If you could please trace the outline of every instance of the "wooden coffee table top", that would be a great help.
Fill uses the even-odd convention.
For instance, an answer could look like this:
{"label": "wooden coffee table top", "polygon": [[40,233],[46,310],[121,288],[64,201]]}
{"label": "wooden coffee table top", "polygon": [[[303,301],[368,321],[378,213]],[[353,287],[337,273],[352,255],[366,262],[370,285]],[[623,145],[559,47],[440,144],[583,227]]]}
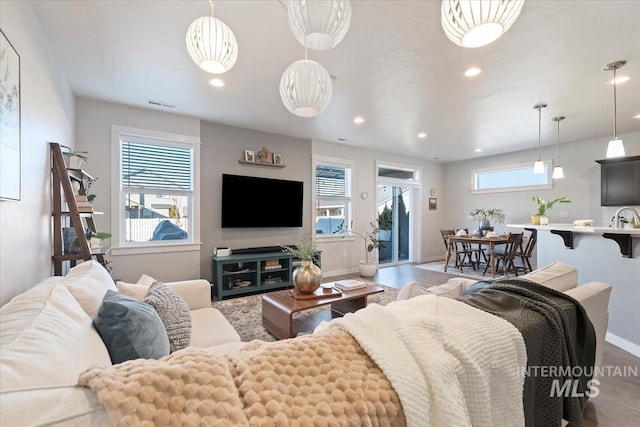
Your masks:
{"label": "wooden coffee table top", "polygon": [[342,291],[342,294],[334,297],[330,297],[309,299],[303,299],[299,300],[294,297],[291,290],[284,290],[268,293],[263,295],[263,301],[267,301],[271,304],[277,306],[282,310],[294,313],[322,306],[328,305],[333,303],[366,297],[377,293],[384,292],[384,288],[374,285],[368,285],[365,287],[347,291]]}

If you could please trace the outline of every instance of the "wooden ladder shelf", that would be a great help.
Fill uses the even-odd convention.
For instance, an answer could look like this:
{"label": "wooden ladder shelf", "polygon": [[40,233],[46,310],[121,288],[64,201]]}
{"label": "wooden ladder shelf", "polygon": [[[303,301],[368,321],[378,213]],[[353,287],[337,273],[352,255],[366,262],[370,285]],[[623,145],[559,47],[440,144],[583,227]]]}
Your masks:
{"label": "wooden ladder shelf", "polygon": [[[80,212],[73,189],[72,181],[79,183],[78,195],[86,195],[86,183],[96,180],[84,171],[79,169],[67,169],[62,152],[60,144],[52,142],[50,144],[52,168],[52,196],[53,240],[53,253],[52,257],[54,268],[54,275],[63,275],[63,262],[69,261],[71,266],[75,265],[78,260],[89,260],[93,257],[105,267],[104,253],[91,250],[88,239],[84,238],[87,230],[96,232],[95,225],[92,212]],[[63,237],[63,227],[69,222],[75,231],[79,245],[79,253],[65,253]],[[63,202],[67,203],[68,211],[63,209]]]}

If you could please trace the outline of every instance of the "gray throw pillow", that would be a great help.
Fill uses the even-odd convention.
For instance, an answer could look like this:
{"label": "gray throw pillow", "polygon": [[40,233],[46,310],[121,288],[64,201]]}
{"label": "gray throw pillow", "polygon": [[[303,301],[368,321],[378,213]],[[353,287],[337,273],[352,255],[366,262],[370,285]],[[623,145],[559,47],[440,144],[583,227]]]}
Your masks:
{"label": "gray throw pillow", "polygon": [[173,352],[187,347],[190,341],[192,324],[191,319],[191,314],[188,306],[184,300],[172,289],[165,284],[157,281],[154,281],[149,288],[143,301],[149,304],[155,309],[163,323],[170,342],[170,351]]}
{"label": "gray throw pillow", "polygon": [[152,359],[159,359],[169,354],[169,341],[162,322],[153,307],[145,303],[109,289],[104,297],[96,315],[93,320],[94,325],[106,346],[113,364],[139,358]]}

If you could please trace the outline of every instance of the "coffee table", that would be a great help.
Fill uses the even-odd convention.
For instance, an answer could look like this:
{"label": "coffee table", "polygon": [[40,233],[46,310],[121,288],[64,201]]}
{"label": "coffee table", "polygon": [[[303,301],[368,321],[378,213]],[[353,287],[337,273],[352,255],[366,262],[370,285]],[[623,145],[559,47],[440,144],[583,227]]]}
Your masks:
{"label": "coffee table", "polygon": [[262,302],[262,325],[279,340],[293,337],[293,317],[295,313],[331,304],[331,314],[332,318],[340,317],[347,313],[356,311],[367,306],[367,296],[385,291],[382,287],[371,285],[365,287],[342,292],[342,294],[334,297],[298,300],[291,296],[291,290],[285,290],[273,292],[263,295]]}

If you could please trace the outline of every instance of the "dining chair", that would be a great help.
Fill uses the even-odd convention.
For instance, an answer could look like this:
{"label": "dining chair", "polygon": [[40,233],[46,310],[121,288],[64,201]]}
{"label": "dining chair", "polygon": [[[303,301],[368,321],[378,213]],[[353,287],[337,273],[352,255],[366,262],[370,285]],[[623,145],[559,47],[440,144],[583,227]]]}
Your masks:
{"label": "dining chair", "polygon": [[[472,258],[471,263],[474,264],[474,269],[479,269],[481,263],[487,263],[488,261],[485,248],[481,245],[479,243],[475,249],[472,244],[468,243],[463,243],[466,249],[472,252]],[[461,230],[463,230],[469,235],[468,228],[462,228],[460,229],[455,229],[456,233]]]}
{"label": "dining chair", "polygon": [[527,228],[524,229],[531,232],[529,236],[526,244],[523,249],[519,250],[516,258],[520,258],[522,264],[518,265],[513,266],[517,271],[521,271],[525,274],[529,272],[533,271],[530,261],[532,254],[537,242],[537,229]]}
{"label": "dining chair", "polygon": [[[463,272],[463,268],[467,260],[474,270],[476,269],[475,265],[472,259],[472,251],[467,247],[463,244],[454,243],[451,248],[452,255],[455,255],[455,267],[459,268],[461,273]],[[447,251],[449,250],[449,242],[448,237],[457,235],[455,229],[441,229],[441,235],[443,239],[444,244]],[[447,266],[448,269],[448,263]]]}
{"label": "dining chair", "polygon": [[[499,252],[495,251],[495,266],[496,272],[501,272],[506,276],[510,271],[517,277],[518,272],[514,265],[514,261],[518,255],[519,249],[521,252],[523,237],[523,233],[511,233],[508,242],[502,246],[505,248]],[[488,266],[487,265],[484,270],[485,274]]]}

